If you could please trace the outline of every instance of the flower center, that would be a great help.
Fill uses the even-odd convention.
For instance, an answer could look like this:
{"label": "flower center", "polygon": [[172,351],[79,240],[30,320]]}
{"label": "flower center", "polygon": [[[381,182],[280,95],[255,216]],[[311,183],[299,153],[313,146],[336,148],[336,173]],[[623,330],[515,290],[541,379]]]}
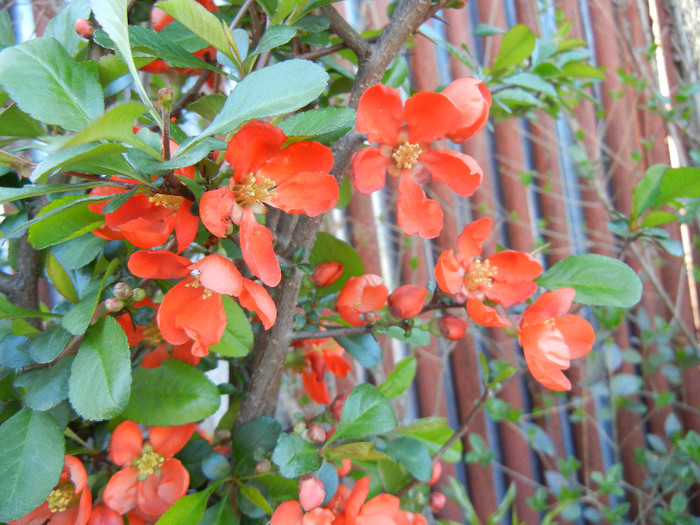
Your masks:
{"label": "flower center", "polygon": [[161,467],[164,463],[166,458],[162,455],[153,451],[152,446],[148,443],[144,446],[142,455],[135,459],[132,465],[138,470],[138,479],[142,481],[146,480],[151,475],[159,471]]}
{"label": "flower center", "polygon": [[479,259],[475,259],[470,266],[468,271],[464,277],[464,283],[467,290],[472,291],[484,287],[490,287],[498,270],[497,266],[492,266],[489,260],[482,261]]}
{"label": "flower center", "polygon": [[58,485],[52,490],[47,499],[50,512],[60,512],[64,511],[76,503],[78,499],[78,496],[75,492],[75,487],[72,482],[68,481]]}
{"label": "flower center", "polygon": [[212,296],[213,292],[202,285],[199,279],[199,275],[195,275],[193,281],[184,285],[187,287],[198,288],[203,287],[202,297],[204,300]]}
{"label": "flower center", "polygon": [[150,202],[157,206],[161,206],[166,207],[172,210],[177,211],[181,205],[184,200],[184,197],[175,195],[171,195],[156,193],[149,198]]}
{"label": "flower center", "polygon": [[398,146],[392,153],[392,157],[396,166],[402,169],[413,169],[418,162],[418,159],[422,152],[422,150],[419,144],[412,144],[406,141]]}
{"label": "flower center", "polygon": [[152,323],[145,328],[143,333],[145,341],[152,345],[157,345],[163,342],[164,340],[156,324]]}
{"label": "flower center", "polygon": [[266,209],[262,203],[268,201],[277,195],[273,190],[276,184],[275,181],[249,173],[239,181],[235,181],[232,177],[229,187],[235,196],[236,203],[243,207],[253,207],[253,212],[257,214],[265,213]]}

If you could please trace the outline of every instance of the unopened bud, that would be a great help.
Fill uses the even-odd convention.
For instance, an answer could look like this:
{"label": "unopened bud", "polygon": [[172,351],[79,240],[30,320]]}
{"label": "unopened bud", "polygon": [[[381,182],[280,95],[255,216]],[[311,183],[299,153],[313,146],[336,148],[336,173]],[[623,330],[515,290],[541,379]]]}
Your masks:
{"label": "unopened bud", "polygon": [[157,105],[165,109],[169,113],[172,107],[173,93],[172,89],[168,87],[164,87],[158,90],[158,98]]}
{"label": "unopened bud", "polygon": [[306,429],[307,428],[306,423],[302,421],[299,421],[294,424],[293,429],[293,433],[299,435],[303,433]]}
{"label": "unopened bud", "polygon": [[380,316],[376,311],[372,310],[362,314],[362,318],[366,321],[367,324],[373,324],[380,319]]}
{"label": "unopened bud", "polygon": [[78,18],[75,23],[75,30],[77,34],[86,39],[92,39],[94,31],[94,29],[90,21],[83,18]]}
{"label": "unopened bud", "polygon": [[439,492],[431,492],[429,499],[429,505],[432,511],[435,513],[439,512],[445,505],[447,501],[446,497],[443,493]]}
{"label": "unopened bud", "polygon": [[410,284],[400,286],[391,293],[388,298],[389,310],[396,317],[402,319],[407,319],[416,317],[422,310],[424,301],[428,291],[424,286]]}
{"label": "unopened bud", "polygon": [[432,474],[430,480],[428,481],[428,485],[432,485],[436,483],[440,477],[442,473],[442,466],[440,462],[436,462],[433,466]]}
{"label": "unopened bud", "polygon": [[270,471],[271,469],[271,465],[270,461],[266,460],[260,460],[256,465],[254,470],[256,474],[264,474]]}
{"label": "unopened bud", "polygon": [[146,291],[141,288],[136,288],[132,290],[131,299],[135,302],[139,302],[145,299],[146,295]]}
{"label": "unopened bud", "polygon": [[319,288],[331,285],[340,277],[343,272],[344,268],[341,263],[334,261],[324,262],[317,265],[310,277],[314,285]]}
{"label": "unopened bud", "polygon": [[127,299],[131,297],[133,292],[132,288],[128,284],[123,282],[119,282],[114,286],[113,293],[116,298],[121,299]]}
{"label": "unopened bud", "polygon": [[115,298],[110,298],[104,301],[104,305],[107,311],[112,312],[117,312],[123,309],[125,305],[121,299]]}
{"label": "unopened bud", "polygon": [[305,475],[300,479],[298,492],[300,506],[307,512],[321,505],[325,498],[325,490],[324,483],[319,479],[309,475]]}
{"label": "unopened bud", "polygon": [[457,341],[465,336],[467,326],[465,322],[458,317],[451,314],[447,314],[438,320],[438,328],[443,337],[453,341]]}
{"label": "unopened bud", "polygon": [[325,430],[319,425],[313,422],[309,427],[307,432],[307,436],[310,441],[317,443],[321,443],[326,441],[327,435]]}

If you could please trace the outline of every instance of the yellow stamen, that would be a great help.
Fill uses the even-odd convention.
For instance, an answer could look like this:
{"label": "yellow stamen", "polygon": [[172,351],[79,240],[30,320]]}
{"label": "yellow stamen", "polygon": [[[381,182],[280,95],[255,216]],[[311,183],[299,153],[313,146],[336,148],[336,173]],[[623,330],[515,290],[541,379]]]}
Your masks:
{"label": "yellow stamen", "polygon": [[202,299],[206,299],[212,296],[213,292],[202,285],[200,281],[199,282],[199,277],[200,276],[196,275],[193,281],[184,285],[187,287],[197,288],[201,287],[203,288],[202,295]]}
{"label": "yellow stamen", "polygon": [[143,335],[146,342],[152,345],[157,345],[163,342],[164,340],[156,324],[154,323],[147,326],[144,330]]}
{"label": "yellow stamen", "polygon": [[143,482],[149,476],[159,471],[164,463],[166,458],[162,455],[153,451],[152,446],[148,443],[144,446],[142,455],[136,458],[132,464],[138,471],[138,479]]}
{"label": "yellow stamen", "polygon": [[276,185],[275,181],[262,177],[256,177],[254,174],[250,173],[237,182],[232,178],[229,187],[234,194],[237,203],[243,207],[258,205],[263,202],[275,197],[276,193],[273,190]]}
{"label": "yellow stamen", "polygon": [[149,201],[157,206],[163,206],[168,208],[172,210],[178,210],[184,200],[184,197],[180,196],[156,193],[149,198]]}
{"label": "yellow stamen", "polygon": [[492,286],[493,278],[499,269],[495,266],[491,266],[490,260],[482,261],[479,259],[475,259],[471,264],[469,270],[464,277],[464,283],[467,290],[473,291],[479,288]]}
{"label": "yellow stamen", "polygon": [[68,481],[58,485],[52,490],[47,499],[50,512],[60,512],[64,511],[76,503],[78,499],[78,496],[75,492],[75,487],[73,483]]}
{"label": "yellow stamen", "polygon": [[418,158],[422,154],[422,150],[419,144],[413,144],[406,142],[402,143],[392,152],[392,157],[396,166],[402,169],[413,169],[418,162]]}

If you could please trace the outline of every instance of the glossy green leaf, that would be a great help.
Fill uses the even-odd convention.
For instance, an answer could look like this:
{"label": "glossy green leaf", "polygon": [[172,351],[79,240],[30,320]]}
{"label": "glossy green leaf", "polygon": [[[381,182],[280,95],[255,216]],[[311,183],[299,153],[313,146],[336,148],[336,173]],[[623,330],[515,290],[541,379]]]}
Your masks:
{"label": "glossy green leaf", "polygon": [[535,46],[535,36],[527,26],[523,24],[518,24],[510,29],[503,37],[500,49],[491,69],[491,74],[507,68],[521,63],[530,56]]}
{"label": "glossy green leaf", "polygon": [[63,328],[73,335],[82,335],[90,324],[98,305],[102,291],[116,269],[120,265],[119,260],[116,258],[110,262],[108,267],[101,276],[94,276],[80,293],[80,301],[66,313],[61,321]]}
{"label": "glossy green leaf", "polygon": [[150,426],[175,426],[201,420],[211,415],[218,409],[220,402],[220,395],[218,390],[200,369],[176,359],[168,359],[160,366],[153,369],[139,368],[134,370],[131,397],[122,417]]}
{"label": "glossy green leaf", "polygon": [[695,198],[700,197],[700,168],[694,168],[687,167],[683,168],[672,168],[667,170],[664,175],[660,185],[660,190],[657,202],[657,206],[661,205],[680,198]]}
{"label": "glossy green leaf", "polygon": [[131,370],[130,351],[126,336],[116,320],[111,317],[104,317],[87,330],[85,337],[72,364],[69,385],[69,399],[72,407],[84,419],[94,421],[109,419],[121,413],[129,400],[131,381]]}
{"label": "glossy green leaf", "polygon": [[577,78],[600,80],[605,80],[606,78],[605,74],[600,69],[588,64],[577,62],[569,62],[561,68],[563,74]]}
{"label": "glossy green leaf", "polygon": [[[395,429],[394,433],[410,436],[420,440],[427,448],[430,454],[433,455],[453,436],[454,432],[447,424],[447,419],[438,417],[419,418],[399,428]],[[461,459],[462,444],[458,439],[453,445],[443,456],[443,460],[450,462],[455,462]]]}
{"label": "glossy green leaf", "polygon": [[366,368],[372,368],[381,362],[382,350],[377,340],[370,334],[360,334],[356,335],[343,337],[335,337],[336,342],[342,346],[360,365]]}
{"label": "glossy green leaf", "polygon": [[0,488],[0,521],[7,522],[25,515],[43,502],[57,482],[64,464],[64,441],[61,431],[53,418],[46,413],[24,408],[11,417],[0,426]]}
{"label": "glossy green leaf", "polygon": [[66,356],[50,367],[30,370],[18,377],[15,381],[14,386],[25,388],[24,398],[26,406],[34,410],[45,411],[52,408],[68,397],[69,393],[69,380],[73,356]]}
{"label": "glossy green leaf", "polygon": [[29,170],[32,166],[31,162],[24,159],[3,151],[0,151],[0,166],[8,166],[14,169],[19,173],[23,175],[25,170]]}
{"label": "glossy green leaf", "polygon": [[345,401],[340,420],[335,432],[326,443],[330,443],[338,439],[347,438],[360,439],[375,434],[380,434],[388,432],[395,428],[397,421],[392,407],[388,400],[381,394],[377,388],[369,384],[361,384],[354,388]]}
{"label": "glossy green leaf", "polygon": [[240,494],[254,505],[263,511],[268,514],[272,514],[273,510],[265,497],[264,497],[259,488],[251,484],[245,484],[240,486]]}
{"label": "glossy green leaf", "polygon": [[236,461],[236,467],[239,472],[243,472],[254,467],[257,457],[269,455],[275,448],[277,444],[279,436],[282,430],[281,424],[274,418],[264,416],[252,420],[244,424],[234,432],[232,443],[232,448],[234,457]]}
{"label": "glossy green leaf", "polygon": [[54,360],[66,346],[73,336],[60,325],[56,324],[42,331],[40,334],[33,338],[29,346],[29,351],[33,360],[38,363],[48,363]]}
{"label": "glossy green leaf", "polygon": [[385,382],[378,387],[380,392],[386,399],[391,399],[403,393],[411,384],[415,376],[417,367],[417,361],[415,357],[411,356],[400,361],[396,366],[389,374]]}
{"label": "glossy green leaf", "polygon": [[555,97],[557,94],[553,84],[545,80],[540,76],[536,74],[527,72],[520,72],[502,79],[502,83],[524,88],[550,96]]}
{"label": "glossy green leaf", "polygon": [[310,443],[299,436],[281,433],[278,442],[271,459],[278,466],[281,475],[288,478],[293,478],[317,469],[321,463],[318,450]]}
{"label": "glossy green leaf", "polygon": [[340,262],[343,266],[343,273],[335,282],[330,285],[317,290],[318,294],[322,296],[340,291],[350,277],[358,277],[364,274],[364,264],[362,260],[355,250],[348,244],[330,234],[323,232],[319,232],[309,256],[309,262],[315,266],[323,262]]}
{"label": "glossy green leaf", "polygon": [[41,318],[46,319],[60,317],[60,315],[48,312],[42,312],[25,309],[16,306],[6,299],[0,298],[0,319],[36,318]]}
{"label": "glossy green leaf", "polygon": [[385,451],[388,456],[399,463],[405,466],[412,475],[420,481],[425,482],[429,481],[432,475],[432,460],[425,446],[419,440],[406,436],[399,436],[393,440],[387,440],[385,444]]}
{"label": "glossy green leaf", "polygon": [[387,459],[384,453],[376,451],[374,442],[352,442],[330,447],[324,449],[323,453],[326,458],[331,460],[338,461],[344,459],[348,459],[362,461]]}
{"label": "glossy green leaf", "polygon": [[336,140],[345,134],[354,127],[355,121],[355,111],[348,108],[323,108],[303,112],[295,114],[280,123],[279,126],[285,133],[289,137],[309,138],[313,136],[315,141],[326,143]]}
{"label": "glossy green leaf", "polygon": [[13,104],[0,113],[0,136],[9,137],[24,137],[31,138],[45,134],[45,132],[39,121],[34,119],[19,109],[18,104]]}
{"label": "glossy green leaf", "polygon": [[49,252],[46,256],[45,265],[45,269],[48,277],[57,292],[65,298],[73,303],[77,303],[79,299],[76,289],[67,272],[53,254]]}
{"label": "glossy green leaf", "polygon": [[642,178],[633,189],[632,196],[633,197],[630,215],[633,221],[646,211],[656,207],[660,194],[660,190],[661,180],[669,167],[661,164],[657,164],[648,168]]}
{"label": "glossy green leaf", "polygon": [[522,105],[539,106],[543,104],[539,99],[530,93],[530,92],[520,88],[506,88],[494,94],[493,99],[506,105],[507,106],[518,106]]}
{"label": "glossy green leaf", "polygon": [[232,507],[228,493],[226,493],[217,504],[207,509],[204,514],[200,525],[239,525],[239,521]]}
{"label": "glossy green leaf", "polygon": [[26,185],[19,188],[6,187],[0,188],[0,204],[2,204],[35,196],[56,193],[94,188],[97,184],[93,183],[84,183],[86,184],[62,185]]}
{"label": "glossy green leaf", "polygon": [[399,326],[382,327],[378,326],[375,330],[375,333],[380,334],[386,334],[393,338],[406,342],[416,346],[424,346],[429,344],[430,340],[430,334],[427,330],[416,327],[410,329],[407,336],[406,330]]}
{"label": "glossy green leaf", "polygon": [[81,268],[91,262],[101,254],[108,241],[97,236],[91,233],[89,233],[58,245],[52,248],[52,253],[66,270],[73,270]]}
{"label": "glossy green leaf", "polygon": [[13,32],[13,25],[9,15],[9,10],[2,10],[0,13],[0,50],[10,46],[14,45],[15,42]]}
{"label": "glossy green leaf", "polygon": [[581,304],[591,305],[612,306],[627,308],[631,307],[638,303],[641,297],[642,287],[641,281],[631,268],[619,260],[596,254],[584,254],[568,257],[554,265],[535,281],[549,290],[553,290],[563,287],[570,287],[576,290],[575,301]]}
{"label": "glossy green leaf", "polygon": [[41,211],[35,218],[25,224],[29,229],[29,241],[35,249],[43,249],[77,237],[93,230],[104,223],[104,216],[93,212],[89,210],[89,204],[106,199],[102,197],[83,197],[75,195],[70,195],[52,201],[46,206]]}
{"label": "glossy green leaf", "polygon": [[202,97],[191,103],[187,107],[188,110],[193,111],[197,113],[206,119],[212,121],[221,110],[226,100],[225,96],[221,94],[210,94]]}
{"label": "glossy green leaf", "polygon": [[[97,144],[93,143],[91,144],[85,144],[61,150],[51,153],[42,159],[34,168],[31,175],[32,181],[44,181],[49,174],[59,169],[67,170],[72,169],[75,164],[97,158],[101,158],[107,155],[119,154],[127,151],[126,147],[120,144],[109,143]],[[63,186],[64,190],[72,189],[73,185],[69,186]],[[104,170],[108,173],[112,170]]]}
{"label": "glossy green leaf", "polygon": [[199,525],[201,521],[205,511],[208,499],[218,485],[214,484],[202,491],[187,495],[182,497],[173,504],[157,521],[157,525]]}
{"label": "glossy green leaf", "polygon": [[58,14],[51,18],[44,31],[43,36],[48,37],[52,37],[59,41],[70,55],[74,55],[83,39],[77,33],[75,29],[75,23],[76,19],[81,18],[88,19],[90,16],[90,11],[89,0],[72,0],[66,3]]}
{"label": "glossy green leaf", "polygon": [[291,40],[295,36],[297,31],[296,28],[285,25],[275,25],[268,28],[263,35],[255,49],[250,53],[249,58],[254,57],[260,54],[285,44]]}
{"label": "glossy green leaf", "polygon": [[303,107],[317,98],[325,88],[329,77],[323,67],[306,60],[293,59],[278,63],[250,73],[235,87],[227,99],[221,111],[214,120],[204,131],[197,140],[216,134],[227,134],[249,119],[266,117],[289,113]]}
{"label": "glossy green leaf", "polygon": [[23,111],[41,122],[57,125],[72,131],[79,130],[101,114],[104,108],[102,89],[94,73],[72,59],[58,41],[52,38],[36,38],[3,50],[0,54],[0,69],[3,73],[0,77],[0,84]]}

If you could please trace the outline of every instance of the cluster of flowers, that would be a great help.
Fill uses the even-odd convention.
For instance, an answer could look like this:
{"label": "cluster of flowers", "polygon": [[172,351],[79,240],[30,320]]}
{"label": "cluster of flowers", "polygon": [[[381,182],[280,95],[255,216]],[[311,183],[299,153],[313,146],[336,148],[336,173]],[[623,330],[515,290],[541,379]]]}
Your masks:
{"label": "cluster of flowers", "polygon": [[94,506],[85,467],[77,457],[66,455],[63,469],[58,482],[43,504],[21,518],[11,521],[9,525],[33,525],[49,521],[55,525],[114,525],[123,523],[123,516],[127,516],[130,524],[139,525],[154,523],[180,498],[185,495],[189,485],[189,473],[179,460],[173,457],[189,440],[195,429],[195,423],[174,427],[151,427],[148,435],[149,441],[144,443],[142,430],[135,422],[126,420],[117,426],[111,437],[109,457],[114,464],[122,467],[109,480],[103,490],[100,501]]}

